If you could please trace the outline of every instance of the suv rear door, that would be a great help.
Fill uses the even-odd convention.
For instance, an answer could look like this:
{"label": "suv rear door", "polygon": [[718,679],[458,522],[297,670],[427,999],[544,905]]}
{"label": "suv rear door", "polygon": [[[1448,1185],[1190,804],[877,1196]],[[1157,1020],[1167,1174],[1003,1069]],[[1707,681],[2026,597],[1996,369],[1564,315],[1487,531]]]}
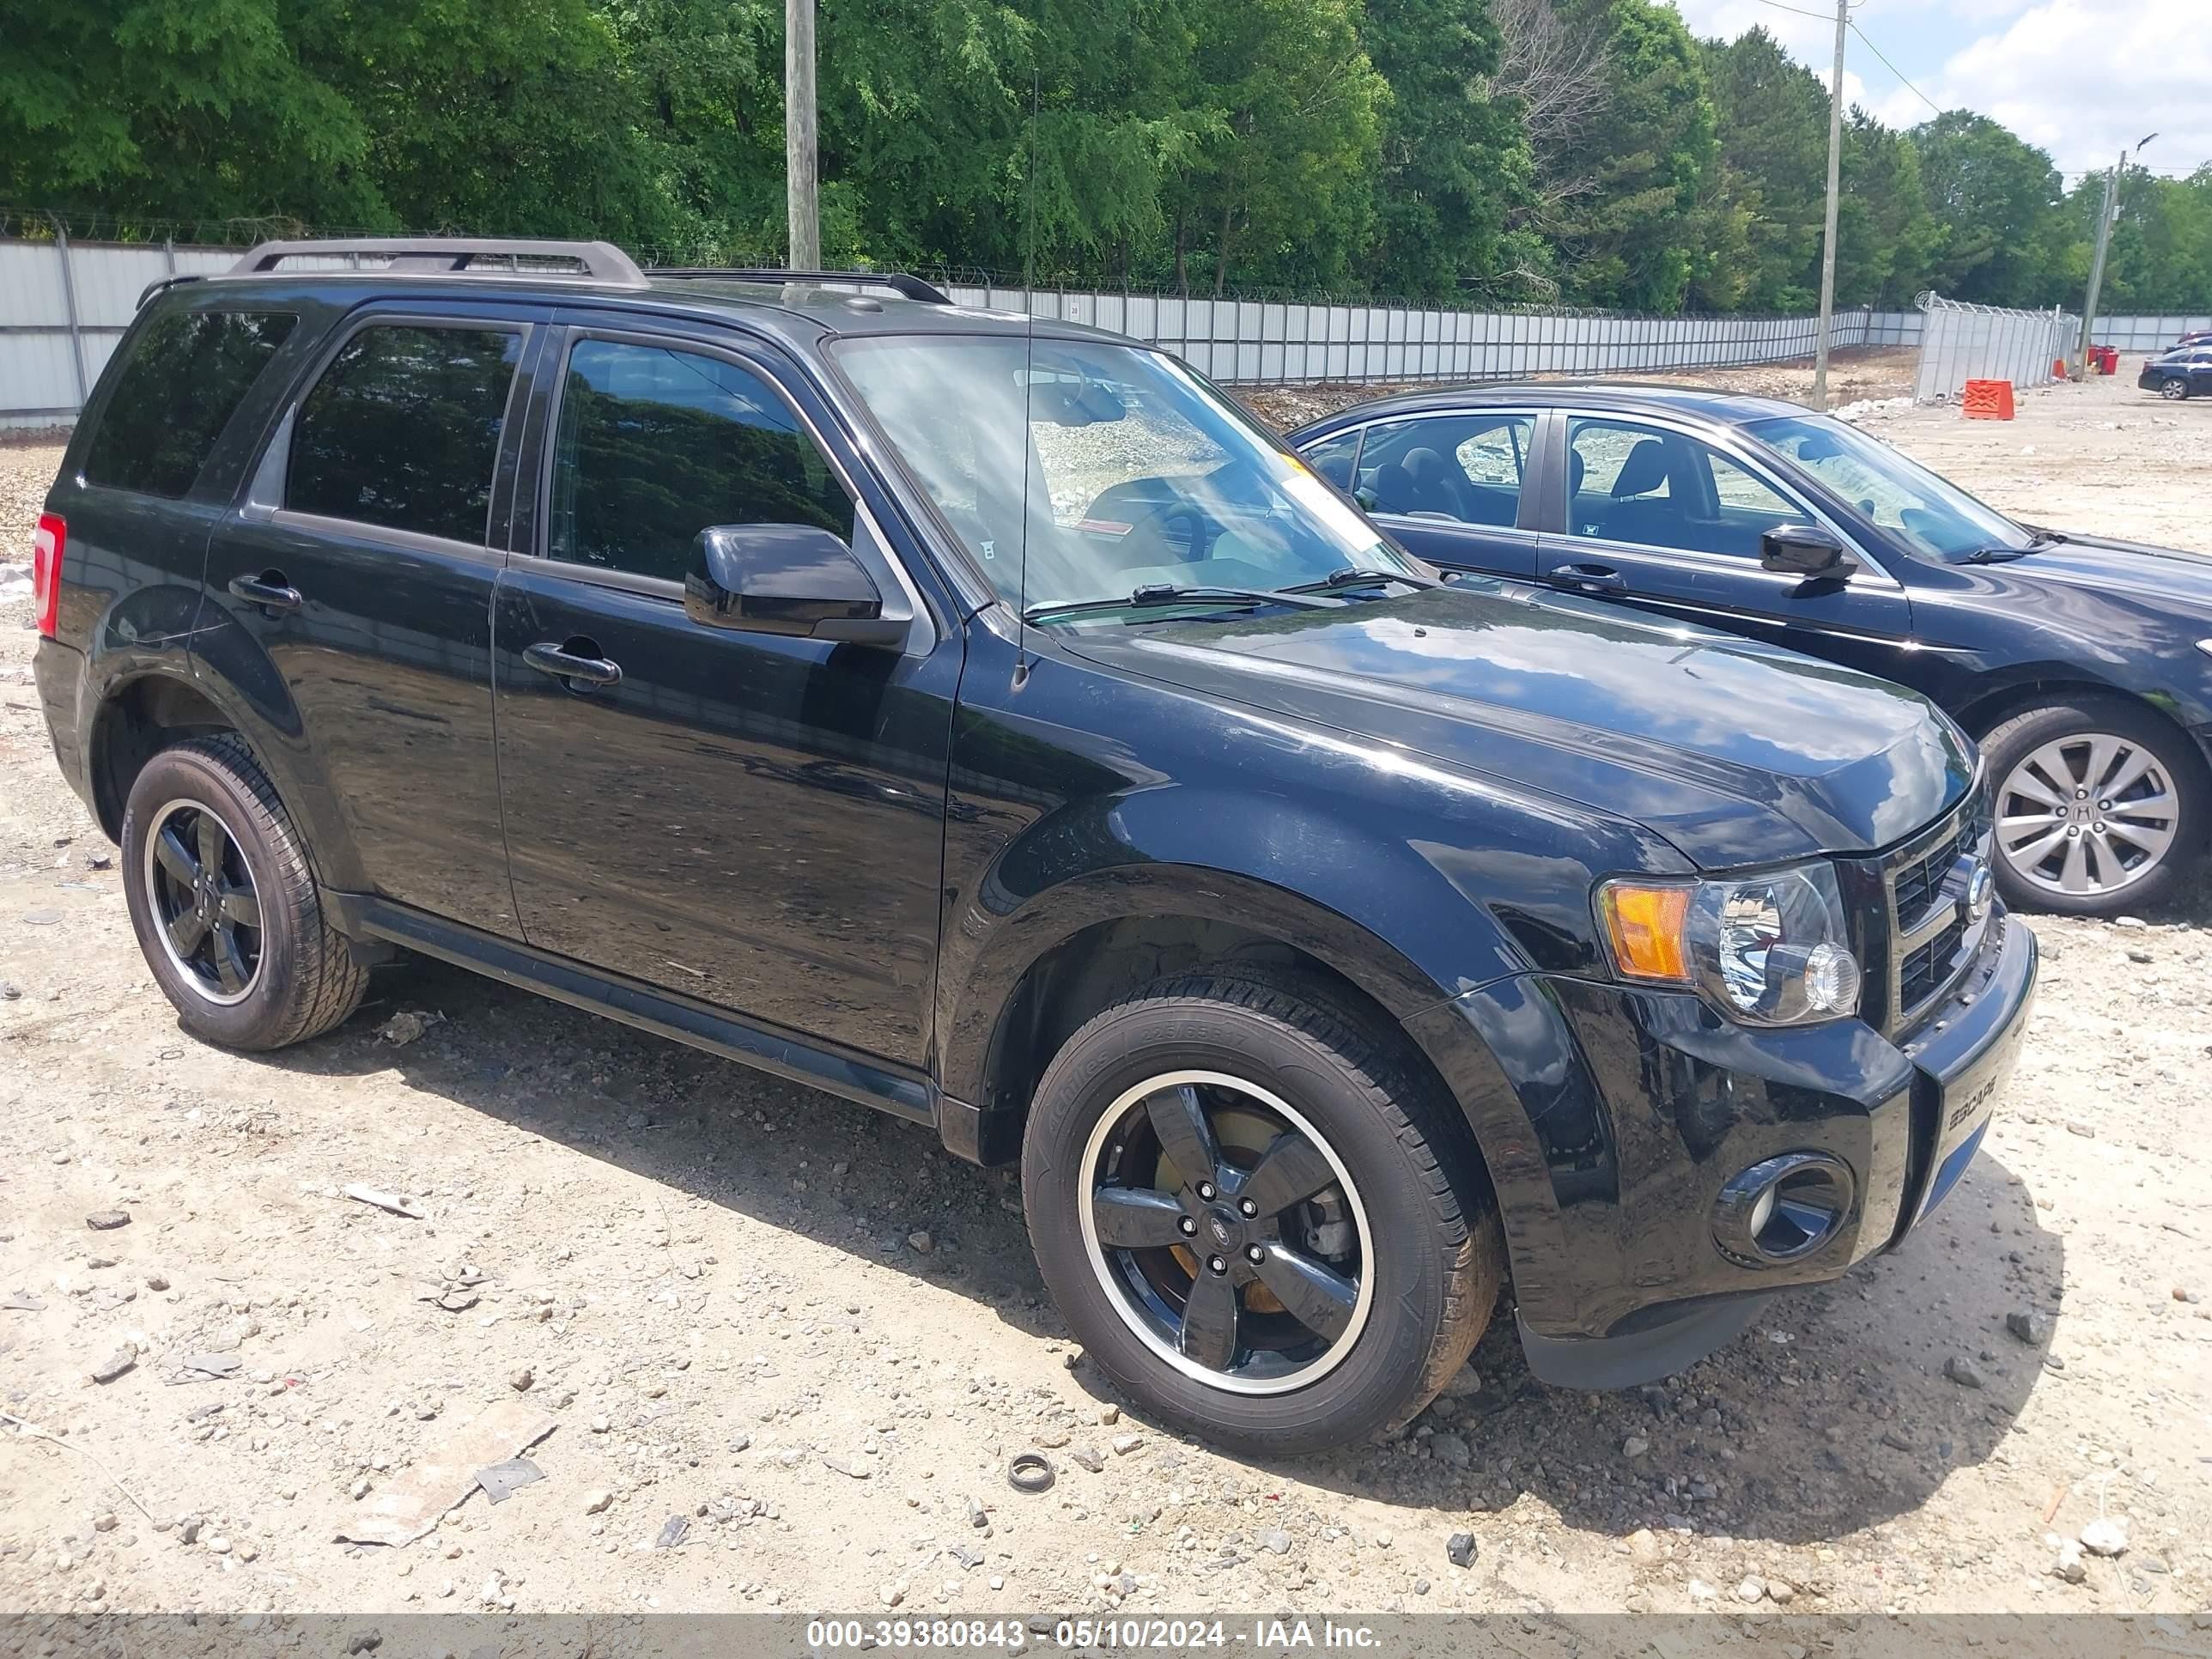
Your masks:
{"label": "suv rear door", "polygon": [[282,410],[240,504],[216,526],[207,556],[208,605],[196,650],[255,703],[296,776],[316,781],[330,797],[303,811],[312,820],[333,811],[344,836],[317,842],[320,878],[511,937],[519,932],[506,867],[492,731],[490,608],[513,486],[509,408],[519,408],[527,359],[550,310],[520,302],[391,299],[357,307],[329,334]]}
{"label": "suv rear door", "polygon": [[[963,647],[957,629],[940,626],[881,525],[897,520],[805,379],[780,352],[729,332],[705,337],[656,331],[652,320],[577,311],[552,341],[529,416],[529,497],[498,592],[495,684],[502,787],[514,890],[531,945],[842,1048],[921,1068],[927,1061],[951,719]],[[867,564],[890,614],[913,620],[903,648],[708,627],[685,615],[682,585],[695,536],[711,524],[807,523],[833,530]],[[562,660],[596,664],[593,678],[560,675]]]}

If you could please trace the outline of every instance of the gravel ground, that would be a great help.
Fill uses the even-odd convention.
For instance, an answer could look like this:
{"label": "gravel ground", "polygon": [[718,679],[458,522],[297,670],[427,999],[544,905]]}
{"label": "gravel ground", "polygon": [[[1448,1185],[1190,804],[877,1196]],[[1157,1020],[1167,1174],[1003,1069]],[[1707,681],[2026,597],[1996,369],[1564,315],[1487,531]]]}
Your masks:
{"label": "gravel ground", "polygon": [[[1664,1385],[1605,1396],[1544,1390],[1530,1380],[1502,1316],[1453,1389],[1401,1440],[1280,1466],[1223,1458],[1125,1413],[1069,1343],[1036,1279],[1010,1180],[958,1164],[915,1128],[455,971],[416,964],[380,974],[370,1006],[337,1034],[276,1057],[237,1057],[183,1038],[135,951],[108,846],[58,778],[30,684],[27,605],[0,576],[0,1410],[54,1440],[0,1425],[0,1607],[214,1610],[702,1609],[1559,1610],[2199,1610],[2212,1605],[2212,1173],[2200,1082],[2212,1057],[2212,896],[2118,925],[2037,920],[2049,969],[2021,1072],[1958,1194],[1902,1248],[1834,1286],[1782,1299],[1740,1343]],[[2013,425],[1966,424],[1948,409],[1876,415],[1881,431],[2001,503],[2043,519],[2206,546],[2201,482],[2212,461],[2212,410],[2136,394],[2124,379],[2029,395]],[[544,1477],[495,1507],[477,1494],[405,1548],[337,1542],[500,1401],[541,1408],[554,1426],[528,1453]],[[58,449],[0,448],[0,545],[21,548]],[[1042,1447],[1059,1483],[1040,1498],[1006,1486],[1004,1460]],[[2079,1553],[2100,1519],[2124,1528],[2124,1554]],[[409,1199],[410,1218],[343,1195],[352,1182]],[[1480,1546],[1470,1567],[1447,1559],[1455,1533]]]}

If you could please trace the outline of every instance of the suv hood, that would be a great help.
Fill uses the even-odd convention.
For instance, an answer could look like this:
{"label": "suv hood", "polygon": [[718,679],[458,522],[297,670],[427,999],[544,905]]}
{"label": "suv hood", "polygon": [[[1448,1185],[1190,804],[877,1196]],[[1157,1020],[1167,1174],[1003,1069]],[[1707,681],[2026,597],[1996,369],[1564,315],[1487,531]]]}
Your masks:
{"label": "suv hood", "polygon": [[1925,825],[1966,793],[1975,765],[1963,734],[1919,694],[1863,674],[1716,631],[1662,623],[1629,610],[1507,583],[1473,581],[1406,596],[1256,618],[1085,630],[1073,648],[1149,677],[1367,737],[1376,742],[1646,825],[1705,868],[1879,848]]}

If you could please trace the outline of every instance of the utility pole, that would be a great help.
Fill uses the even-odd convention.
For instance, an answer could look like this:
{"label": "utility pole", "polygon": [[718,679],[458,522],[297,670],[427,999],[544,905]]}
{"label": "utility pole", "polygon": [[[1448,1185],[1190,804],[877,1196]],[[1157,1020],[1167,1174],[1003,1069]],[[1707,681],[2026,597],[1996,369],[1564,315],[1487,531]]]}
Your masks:
{"label": "utility pole", "polygon": [[[2081,331],[2075,355],[2075,374],[2077,379],[2086,375],[2087,354],[2096,323],[2100,288],[2106,264],[2111,231],[2117,216],[2119,178],[2132,152],[2124,148],[2106,180],[2082,316]],[[2132,153],[2137,154],[2159,135],[2155,131],[2138,142]]]}
{"label": "utility pole", "polygon": [[1819,327],[1811,406],[1824,412],[1827,406],[1827,385],[1838,235],[1842,124],[1842,91],[1849,0],[1837,0],[1827,171],[1825,228],[1822,257]]}
{"label": "utility pole", "polygon": [[786,91],[787,187],[789,238],[788,270],[819,270],[821,263],[817,202],[815,0],[786,0]]}

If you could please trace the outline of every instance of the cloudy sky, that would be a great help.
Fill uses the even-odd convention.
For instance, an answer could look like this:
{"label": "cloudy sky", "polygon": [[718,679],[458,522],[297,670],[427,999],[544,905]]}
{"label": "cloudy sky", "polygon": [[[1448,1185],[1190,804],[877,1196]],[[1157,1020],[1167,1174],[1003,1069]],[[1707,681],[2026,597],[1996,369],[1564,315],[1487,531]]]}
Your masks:
{"label": "cloudy sky", "polygon": [[[2212,64],[2212,5],[2206,0],[1859,0],[1851,15],[1859,32],[1937,107],[1969,107],[1999,120],[2047,151],[2069,175],[2109,166],[2118,151],[2155,129],[2160,134],[2142,156],[2143,165],[2181,173],[2212,158],[2212,106],[2203,74],[2182,71],[2182,65]],[[1832,57],[1832,11],[1820,17],[1823,1],[1675,0],[1693,33],[1729,38],[1762,24],[1826,82]],[[1844,94],[1891,125],[1908,127],[1930,117],[1930,106],[1887,69],[1858,33],[1847,34]]]}

